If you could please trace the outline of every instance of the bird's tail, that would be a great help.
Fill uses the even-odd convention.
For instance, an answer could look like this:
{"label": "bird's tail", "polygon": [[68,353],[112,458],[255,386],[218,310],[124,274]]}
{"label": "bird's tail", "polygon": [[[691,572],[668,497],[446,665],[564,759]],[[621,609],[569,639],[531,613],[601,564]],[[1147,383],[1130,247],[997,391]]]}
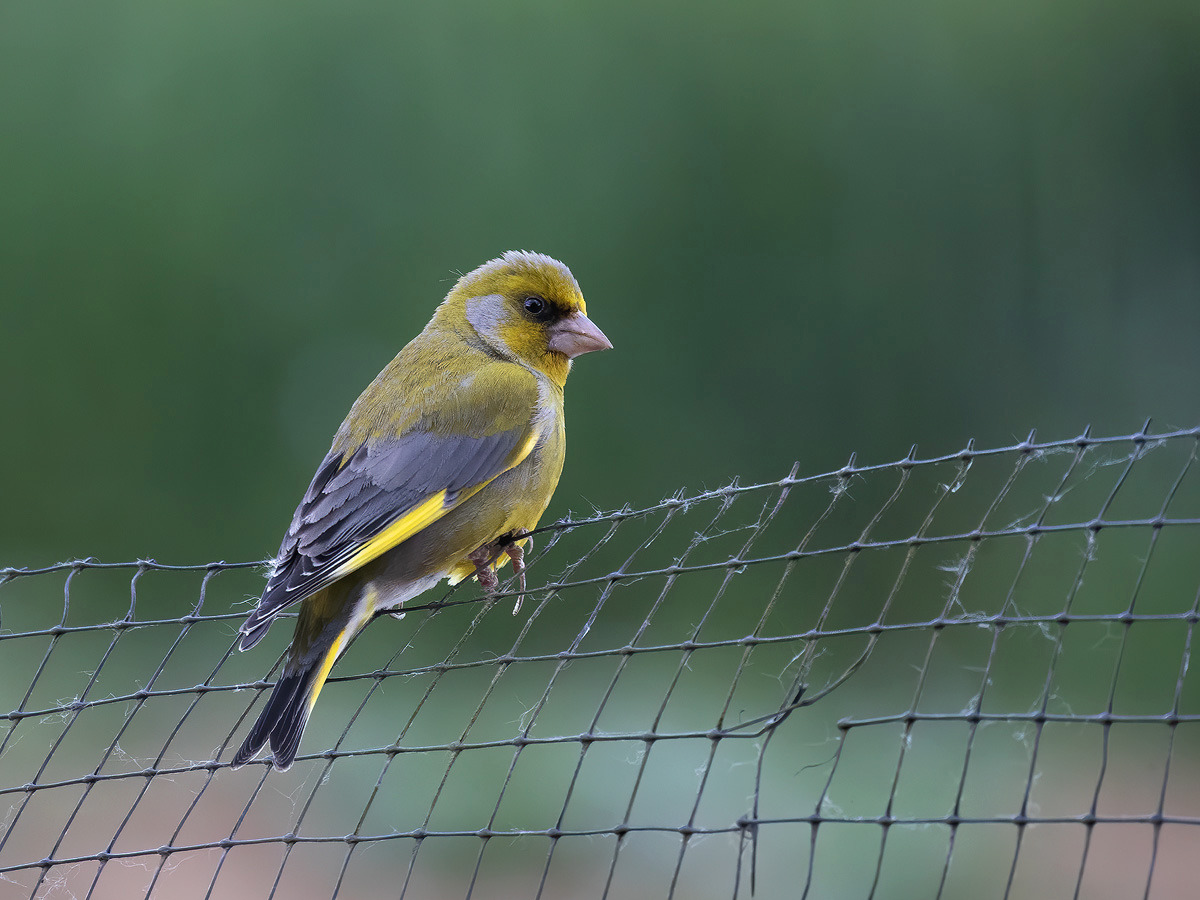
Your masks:
{"label": "bird's tail", "polygon": [[284,771],[292,765],[317,692],[323,679],[317,680],[320,666],[312,665],[306,668],[290,671],[286,669],[275,686],[265,707],[232,761],[232,767],[237,768],[250,761],[269,740],[275,767]]}
{"label": "bird's tail", "polygon": [[286,771],[294,761],[300,740],[313,707],[333,665],[351,640],[370,619],[373,607],[355,610],[348,621],[340,617],[340,621],[322,620],[322,603],[307,604],[302,607],[289,657],[264,709],[232,760],[232,768],[240,767],[252,758],[269,742],[275,768]]}

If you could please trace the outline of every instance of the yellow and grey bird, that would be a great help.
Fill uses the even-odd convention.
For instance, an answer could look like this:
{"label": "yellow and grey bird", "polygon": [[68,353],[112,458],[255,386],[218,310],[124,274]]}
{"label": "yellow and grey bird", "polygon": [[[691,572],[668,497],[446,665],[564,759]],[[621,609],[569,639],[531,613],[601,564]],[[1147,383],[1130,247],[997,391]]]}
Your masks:
{"label": "yellow and grey bird", "polygon": [[447,577],[452,584],[474,575],[488,592],[496,590],[496,568],[510,558],[523,583],[523,545],[546,508],[559,479],[565,454],[564,387],[574,357],[612,345],[586,315],[585,299],[567,266],[538,252],[510,251],[460,278],[421,333],[396,356],[354,403],[297,509],[274,563],[261,599],[240,630],[242,651],[259,643],[280,611],[300,601],[299,616],[285,666],[261,715],[233,759],[233,767],[246,763],[269,741],[275,768],[289,769],[311,711],[334,663],[356,634],[380,611],[394,610]]}

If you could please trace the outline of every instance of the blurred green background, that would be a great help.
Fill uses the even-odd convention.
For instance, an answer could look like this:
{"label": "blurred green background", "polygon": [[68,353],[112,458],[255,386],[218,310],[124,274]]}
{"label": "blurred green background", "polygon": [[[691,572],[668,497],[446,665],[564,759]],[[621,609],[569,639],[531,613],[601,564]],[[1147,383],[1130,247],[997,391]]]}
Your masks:
{"label": "blurred green background", "polygon": [[[34,566],[83,556],[188,563],[268,557],[338,424],[359,391],[424,322],[458,275],[511,247],[546,251],[570,264],[615,351],[581,359],[568,386],[569,450],[565,474],[547,516],[652,503],[675,491],[778,479],[799,459],[801,475],[902,457],[917,442],[925,455],[1014,443],[1036,426],[1044,438],[1133,432],[1151,415],[1159,429],[1197,425],[1200,352],[1200,7],[1193,0],[956,2],[546,3],[216,2],[0,6],[0,451],[0,565]],[[998,709],[1017,712],[1048,698],[1091,716],[1128,689],[1135,713],[1164,715],[1193,623],[1178,622],[1128,653],[1105,622],[1054,635],[1052,663],[1040,628],[1009,629],[996,671]],[[50,639],[11,640],[3,665],[7,708],[49,709],[73,696],[122,696],[146,683],[173,633],[166,625],[129,631],[96,684],[88,683],[111,638],[105,631],[66,638],[32,698],[22,697]],[[952,716],[968,704],[993,633],[960,629],[939,663],[927,632],[883,646],[848,694],[861,705],[902,710],[917,674]],[[777,744],[767,790],[785,818],[808,815],[849,705],[838,698]],[[211,782],[197,842],[225,833],[260,772],[155,779],[140,848]],[[880,815],[888,793],[898,747],[930,737],[867,725],[832,793],[851,815]],[[1105,783],[1156,799],[1170,758],[1180,816],[1195,818],[1200,740],[1192,731],[1164,752],[1125,747],[1132,774]],[[1137,532],[1101,538],[1082,603],[1110,617],[1127,607],[1150,552]],[[1023,724],[980,733],[986,811],[999,815],[1034,778]],[[209,759],[253,700],[248,690],[210,693],[169,750],[167,764]],[[1076,534],[1041,543],[1027,609],[1059,610],[1095,549]],[[88,771],[133,714],[127,702],[87,709],[44,778]],[[230,643],[237,622],[221,619],[193,631],[162,678],[185,704]],[[62,611],[62,577],[14,579],[0,594],[8,631],[51,629]],[[1039,760],[1049,785],[1085,806],[1097,781],[1094,730],[1068,737]],[[1153,603],[1175,615],[1195,602],[1194,535],[1178,528],[1155,559]],[[943,607],[963,545],[923,550],[898,609],[912,621]],[[899,566],[898,553],[859,563],[833,614],[858,628],[872,622]],[[793,636],[812,626],[844,556],[798,569],[780,606]],[[80,576],[70,611],[83,624],[122,616],[130,598],[129,571]],[[657,580],[623,588],[591,635],[606,651],[624,645],[656,598]],[[149,765],[183,712],[156,698],[109,765]],[[36,779],[61,713],[14,726],[6,786]],[[262,792],[253,833],[277,834],[321,768],[312,760]],[[394,769],[378,830],[411,828],[420,795],[445,768],[413,781],[419,753]],[[933,744],[898,812],[912,816],[962,762],[964,735]],[[748,573],[715,616],[724,636],[747,634],[779,569]],[[979,883],[1003,885],[1012,851],[977,837],[957,845],[968,879],[947,896],[976,896]],[[750,670],[747,709],[769,708],[795,673],[798,638]],[[713,588],[699,576],[680,587],[656,624],[666,645],[687,638]],[[1082,475],[1067,522],[1094,516],[1131,448],[1122,446]],[[186,615],[196,584],[152,572],[140,587],[142,617]],[[334,676],[384,666],[417,617],[374,627]],[[996,574],[967,580],[983,597],[963,609],[999,613],[1023,548],[993,541]],[[822,830],[826,859],[856,873],[877,856],[873,829]],[[822,546],[853,540],[893,488],[860,483]],[[887,896],[929,897],[904,842],[919,827],[892,830]],[[622,799],[636,753],[620,746],[579,792],[596,803]],[[793,546],[830,497],[820,483],[775,526],[773,552]],[[656,804],[693,799],[691,745],[646,789]],[[541,621],[548,649],[573,639],[592,598],[581,590]],[[637,730],[677,665],[673,657],[638,682],[645,691],[612,706]],[[217,681],[242,684],[263,676],[288,636],[277,628],[266,651],[232,657]],[[730,675],[696,664],[689,724],[703,728]],[[1044,843],[1028,832],[1066,886],[1076,884],[1081,827]],[[1174,456],[1143,465],[1159,480],[1125,490],[1152,517],[1184,463]],[[214,580],[205,611],[226,613],[262,586],[257,571]],[[730,808],[741,810],[754,785],[753,755],[713,769]],[[591,715],[605,675],[586,668],[554,697],[574,715]],[[539,689],[533,674],[489,706],[502,740]],[[464,655],[491,660],[521,624],[501,611]],[[976,467],[966,527],[979,521],[1008,474]],[[330,746],[346,723],[346,707],[321,705],[303,752]],[[1144,877],[1151,845],[1107,853],[1102,826],[1091,859]],[[349,743],[374,747],[395,739],[397,716],[365,716]],[[725,897],[736,846],[712,840],[708,888]],[[75,806],[71,799],[20,845],[37,861]],[[1023,521],[1056,487],[1030,478],[1004,522]],[[455,701],[429,704],[436,739],[449,742],[465,716]],[[539,761],[521,802],[576,763],[569,743],[557,765]],[[923,514],[955,467],[931,468],[911,507]],[[1186,879],[1191,826],[1177,848],[1162,847],[1158,867]],[[764,868],[808,845],[802,823],[764,855]],[[420,700],[417,681],[391,679],[384,711]],[[463,619],[437,620],[430,658],[443,659]],[[112,781],[120,796],[90,803],[123,816],[140,784]],[[81,815],[79,853],[118,829]],[[694,533],[690,520],[654,547],[658,566]],[[250,878],[272,878],[267,848],[244,864]],[[817,654],[832,671],[854,652],[828,643]],[[632,851],[667,860],[678,837]],[[358,814],[363,801],[347,787],[339,813]],[[383,886],[395,870],[389,850],[376,856]],[[689,811],[672,806],[647,818],[683,822]],[[544,577],[565,566],[573,545],[565,541]],[[443,865],[458,874],[475,844]],[[576,867],[605,864],[608,844]],[[1135,890],[1098,875],[1116,897]],[[380,777],[365,764],[355,791]],[[1195,473],[1180,495],[1196,507]]]}
{"label": "blurred green background", "polygon": [[655,500],[676,489],[782,476],[796,458],[807,473],[838,467],[853,450],[869,462],[899,457],[916,441],[929,453],[1013,441],[1037,426],[1046,437],[1135,430],[1147,415],[1164,427],[1196,423],[1200,319],[1200,7],[1190,0],[1044,2],[630,3],[401,4],[358,2],[6,4],[0,10],[0,335],[0,470],[6,472],[0,546],[6,564],[35,564],[83,556],[196,562],[269,556],[342,416],[363,386],[422,325],[456,276],[508,248],[540,249],[569,263],[616,350],[580,361],[569,388],[570,447],[564,480],[548,515]]}

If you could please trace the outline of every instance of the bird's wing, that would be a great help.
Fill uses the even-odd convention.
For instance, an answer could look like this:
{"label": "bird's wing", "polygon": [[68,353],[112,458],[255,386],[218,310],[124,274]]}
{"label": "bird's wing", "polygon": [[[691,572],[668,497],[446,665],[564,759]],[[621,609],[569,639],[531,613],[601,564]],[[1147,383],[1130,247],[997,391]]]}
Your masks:
{"label": "bird's wing", "polygon": [[242,627],[241,649],[252,647],[264,635],[273,617],[283,608],[305,598],[364,565],[424,529],[529,456],[541,436],[532,419],[537,389],[531,375],[528,384],[510,385],[510,389],[528,387],[534,392],[530,403],[512,403],[509,396],[500,406],[510,413],[501,415],[503,429],[480,437],[455,434],[454,409],[478,413],[478,403],[448,404],[449,416],[442,414],[435,429],[419,423],[399,436],[366,443],[347,456],[335,446],[322,463],[297,510],[277,556],[262,599]]}

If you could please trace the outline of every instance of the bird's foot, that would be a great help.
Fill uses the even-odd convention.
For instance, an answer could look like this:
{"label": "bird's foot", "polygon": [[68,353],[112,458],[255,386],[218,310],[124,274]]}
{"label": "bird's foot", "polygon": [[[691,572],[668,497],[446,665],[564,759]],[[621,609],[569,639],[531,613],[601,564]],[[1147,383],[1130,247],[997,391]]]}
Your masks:
{"label": "bird's foot", "polygon": [[499,580],[492,567],[497,555],[491,544],[480,547],[466,557],[476,566],[475,576],[485,593],[490,596],[494,594],[498,588]]}
{"label": "bird's foot", "polygon": [[477,549],[466,557],[476,566],[475,576],[482,588],[489,596],[495,594],[499,585],[499,579],[494,569],[495,564],[502,554],[507,555],[512,562],[520,587],[513,609],[514,616],[520,610],[526,589],[526,581],[524,557],[524,549],[518,541],[529,541],[529,536],[521,534],[510,534]]}

